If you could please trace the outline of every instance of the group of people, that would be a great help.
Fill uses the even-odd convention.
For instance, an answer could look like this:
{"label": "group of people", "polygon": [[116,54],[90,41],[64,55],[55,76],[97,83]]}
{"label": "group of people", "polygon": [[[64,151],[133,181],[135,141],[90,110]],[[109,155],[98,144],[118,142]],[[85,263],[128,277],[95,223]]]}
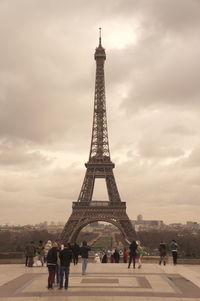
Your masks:
{"label": "group of people", "polygon": [[[167,261],[168,248],[172,255],[173,260],[173,264],[175,265],[177,264],[178,250],[178,245],[176,241],[177,240],[172,240],[168,247],[166,243],[162,241],[160,242],[159,249],[160,258],[159,261],[159,265],[161,265],[163,263],[165,266]],[[132,241],[132,242],[129,247],[130,250],[129,255],[129,259],[128,268],[130,268],[132,261],[133,263],[133,268],[135,268],[136,262],[137,260],[138,264],[138,268],[141,268],[142,264],[141,260],[144,254],[145,254],[145,250],[144,247],[142,247],[140,242],[138,241]]]}
{"label": "group of people", "polygon": [[116,249],[110,254],[109,250],[108,252],[104,250],[102,254],[102,252],[98,253],[95,254],[94,261],[96,263],[109,263],[107,262],[114,263],[119,263],[120,261],[120,254],[118,250]]}
{"label": "group of people", "polygon": [[138,268],[140,268],[142,266],[141,261],[142,256],[145,254],[144,247],[142,247],[139,241],[135,241],[130,244],[129,248],[129,252],[127,248],[126,249],[125,247],[123,251],[118,251],[120,250],[116,249],[112,252],[107,252],[104,250],[102,254],[100,251],[100,254],[96,253],[94,258],[94,262],[97,263],[119,263],[121,257],[123,263],[129,263],[128,267],[130,268],[131,263],[133,260],[133,266],[135,269],[135,264],[137,260],[138,264]]}
{"label": "group of people", "polygon": [[26,259],[25,264],[26,266],[30,267],[34,266],[34,258],[37,258],[37,261],[40,261],[41,265],[42,266],[46,265],[48,269],[48,289],[53,289],[53,285],[57,284],[59,287],[59,289],[68,288],[69,276],[70,263],[73,262],[76,266],[78,263],[78,258],[80,254],[82,261],[82,275],[85,275],[88,261],[88,254],[91,249],[88,245],[86,241],[83,241],[81,248],[76,242],[72,245],[69,243],[59,244],[56,242],[51,242],[49,239],[45,245],[43,241],[39,241],[39,243],[36,247],[32,240],[25,248],[25,255]]}
{"label": "group of people", "polygon": [[[128,248],[124,248],[122,255],[123,263],[128,263],[128,267],[129,269],[132,263],[133,263],[133,268],[135,268],[137,263],[139,268],[143,267],[142,266],[142,258],[145,254],[146,253],[145,248],[141,245],[140,241],[132,241],[129,246],[129,250],[126,249]],[[164,265],[166,265],[167,259],[167,254],[169,250],[172,253],[173,263],[175,266],[177,263],[178,249],[178,245],[176,241],[172,240],[168,247],[162,240],[160,243],[159,247],[159,251],[160,257],[159,262],[160,266],[163,262]],[[116,248],[112,254],[111,254],[109,259],[107,252],[105,251],[103,252],[103,256],[99,256],[98,254],[95,254],[94,262],[98,263],[102,262],[103,263],[111,262],[109,263],[119,263],[120,261],[120,253]]]}
{"label": "group of people", "polygon": [[45,253],[45,250],[44,245],[42,240],[40,240],[37,246],[35,245],[34,241],[32,241],[28,244],[26,245],[25,250],[25,258],[26,258],[25,262],[25,266],[30,267],[32,267],[34,263],[34,259],[37,255],[38,260],[40,261],[42,266],[44,265],[44,261],[45,255],[46,254],[47,256],[48,249]]}
{"label": "group of people", "polygon": [[[25,266],[29,267],[38,266],[44,266],[44,265],[47,261],[47,257],[48,251],[52,248],[52,244],[51,240],[49,240],[45,243],[41,240],[40,239],[37,245],[32,241],[25,246],[25,258],[26,258],[25,262]],[[78,264],[78,257],[80,253],[80,248],[78,244],[76,243],[72,244],[74,245],[70,245],[70,248],[72,251],[73,256],[72,257],[74,265]],[[64,247],[62,244],[58,247],[62,249]]]}
{"label": "group of people", "polygon": [[129,247],[130,251],[129,253],[129,257],[128,268],[130,268],[132,262],[133,263],[133,267],[135,270],[136,264],[136,260],[138,264],[138,268],[141,268],[142,266],[142,257],[145,253],[144,247],[141,245],[140,241],[132,241],[132,242]]}
{"label": "group of people", "polygon": [[[160,258],[159,263],[161,266],[162,262],[165,266],[166,264],[166,260],[168,249],[168,247],[166,243],[162,241],[161,240],[159,247]],[[175,265],[177,264],[178,250],[178,245],[176,241],[177,240],[172,240],[170,244],[169,245],[169,250],[171,251],[173,260],[173,264]]]}
{"label": "group of people", "polygon": [[[86,241],[83,241],[81,248],[76,242],[72,245],[69,243],[59,244],[56,242],[51,242],[49,239],[45,244],[41,239],[36,246],[32,240],[25,248],[25,254],[26,258],[25,265],[31,268],[34,264],[34,257],[40,262],[42,266],[46,265],[48,269],[48,289],[53,289],[53,285],[56,284],[59,286],[59,289],[68,288],[69,278],[70,263],[73,262],[76,266],[78,263],[79,254],[82,259],[82,275],[86,274],[87,265],[88,261],[88,255],[91,248],[88,246]],[[142,266],[142,257],[145,253],[145,248],[141,245],[140,241],[132,241],[129,246],[129,250],[125,247],[121,255],[124,263],[128,263],[128,268],[130,268],[132,263],[135,270],[137,264],[140,269]],[[120,259],[120,253],[116,248],[109,258],[107,253],[105,250],[100,258],[98,254],[95,254],[94,262],[99,263],[119,263]],[[160,255],[159,264],[166,264],[166,259],[168,247],[162,240],[159,245],[159,249]],[[169,246],[172,253],[173,261],[175,266],[177,262],[178,243],[173,239]]]}

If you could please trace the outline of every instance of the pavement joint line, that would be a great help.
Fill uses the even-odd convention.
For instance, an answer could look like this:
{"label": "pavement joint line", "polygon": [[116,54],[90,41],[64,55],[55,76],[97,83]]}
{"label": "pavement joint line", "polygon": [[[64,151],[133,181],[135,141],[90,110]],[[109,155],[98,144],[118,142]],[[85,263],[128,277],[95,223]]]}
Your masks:
{"label": "pavement joint line", "polygon": [[[175,285],[171,279],[170,275],[164,275],[160,276],[167,282],[168,282],[168,283],[177,294],[183,294],[183,293],[180,289],[180,288]],[[181,277],[180,274],[179,277]]]}
{"label": "pavement joint line", "polygon": [[15,291],[13,295],[16,296],[17,295],[27,287],[36,279],[42,276],[40,275],[42,274],[32,274],[36,277],[34,277],[25,283],[23,284],[25,285],[23,285],[16,290]]}

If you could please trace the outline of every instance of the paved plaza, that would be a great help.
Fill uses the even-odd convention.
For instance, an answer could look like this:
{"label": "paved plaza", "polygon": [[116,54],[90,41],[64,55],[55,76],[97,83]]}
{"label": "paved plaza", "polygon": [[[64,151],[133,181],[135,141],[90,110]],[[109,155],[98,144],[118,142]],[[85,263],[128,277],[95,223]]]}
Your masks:
{"label": "paved plaza", "polygon": [[52,290],[47,290],[47,267],[38,267],[28,268],[23,265],[0,265],[0,301],[15,301],[21,300],[31,301],[44,300],[73,301],[81,300],[93,301],[109,301],[113,300],[126,301],[130,300],[147,301],[153,300],[160,301],[200,300],[200,266],[194,265],[180,265],[174,266],[170,264],[165,266],[160,266],[157,264],[143,264],[142,269],[128,269],[126,264],[102,264],[88,263],[87,275],[81,276],[81,263],[76,266],[71,265],[70,277],[70,281],[68,290],[60,290],[56,287]]}

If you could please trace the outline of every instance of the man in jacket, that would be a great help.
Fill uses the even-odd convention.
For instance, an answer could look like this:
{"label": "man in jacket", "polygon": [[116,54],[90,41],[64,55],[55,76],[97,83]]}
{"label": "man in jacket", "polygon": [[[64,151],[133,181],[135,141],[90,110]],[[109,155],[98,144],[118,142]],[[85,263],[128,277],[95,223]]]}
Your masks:
{"label": "man in jacket", "polygon": [[91,249],[87,244],[87,242],[85,241],[83,241],[82,246],[80,249],[80,253],[82,258],[82,275],[85,275],[86,274],[86,270],[88,261],[88,254]]}
{"label": "man in jacket", "polygon": [[63,282],[64,276],[65,274],[65,284],[64,286],[66,290],[68,288],[69,278],[69,274],[70,264],[72,257],[72,251],[69,247],[69,244],[64,243],[64,249],[60,251],[60,256],[59,254],[60,262],[60,289],[64,288],[63,287]]}
{"label": "man in jacket", "polygon": [[170,247],[172,254],[173,260],[173,264],[176,265],[177,263],[178,248],[178,244],[177,244],[176,240],[172,240],[171,244],[170,242]]}

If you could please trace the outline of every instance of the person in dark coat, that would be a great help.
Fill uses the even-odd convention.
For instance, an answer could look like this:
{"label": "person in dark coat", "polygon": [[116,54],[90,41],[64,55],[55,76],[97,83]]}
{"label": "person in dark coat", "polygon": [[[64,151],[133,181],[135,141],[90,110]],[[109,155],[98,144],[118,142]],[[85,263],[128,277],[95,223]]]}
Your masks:
{"label": "person in dark coat", "polygon": [[129,261],[128,268],[130,268],[131,263],[133,260],[133,268],[135,268],[136,252],[138,246],[136,242],[137,241],[132,241],[132,242],[129,247],[130,250],[129,255]]}
{"label": "person in dark coat", "polygon": [[80,249],[79,245],[75,242],[73,246],[72,247],[73,259],[74,265],[77,265],[78,263],[78,257],[80,253]]}
{"label": "person in dark coat", "polygon": [[107,263],[108,261],[108,259],[106,251],[104,251],[102,259],[101,263],[102,262],[103,263]]}
{"label": "person in dark coat", "polygon": [[114,261],[115,263],[119,263],[120,259],[120,255],[117,249],[116,248],[113,254]]}
{"label": "person in dark coat", "polygon": [[69,244],[64,244],[64,249],[60,251],[59,257],[60,259],[60,289],[64,288],[63,287],[63,280],[65,275],[65,282],[64,286],[66,290],[68,288],[69,278],[70,263],[72,259],[72,251],[69,246]]}
{"label": "person in dark coat", "polygon": [[87,244],[86,240],[85,242],[84,240],[80,249],[80,254],[82,258],[82,275],[85,275],[86,274],[86,270],[88,261],[88,256],[89,258],[88,254],[91,249]]}
{"label": "person in dark coat", "polygon": [[48,279],[48,289],[53,289],[53,285],[55,278],[56,267],[58,258],[57,256],[58,250],[57,252],[58,246],[56,242],[53,242],[52,247],[48,252],[47,257],[47,265],[49,274]]}
{"label": "person in dark coat", "polygon": [[159,246],[160,258],[159,264],[161,265],[163,261],[163,264],[166,265],[166,258],[167,250],[166,243],[165,243],[162,241],[161,241]]}
{"label": "person in dark coat", "polygon": [[34,258],[36,254],[36,249],[35,245],[33,241],[31,241],[25,248],[25,253],[28,258],[27,259],[27,263],[28,267],[32,267],[34,262],[34,261],[33,257]]}

